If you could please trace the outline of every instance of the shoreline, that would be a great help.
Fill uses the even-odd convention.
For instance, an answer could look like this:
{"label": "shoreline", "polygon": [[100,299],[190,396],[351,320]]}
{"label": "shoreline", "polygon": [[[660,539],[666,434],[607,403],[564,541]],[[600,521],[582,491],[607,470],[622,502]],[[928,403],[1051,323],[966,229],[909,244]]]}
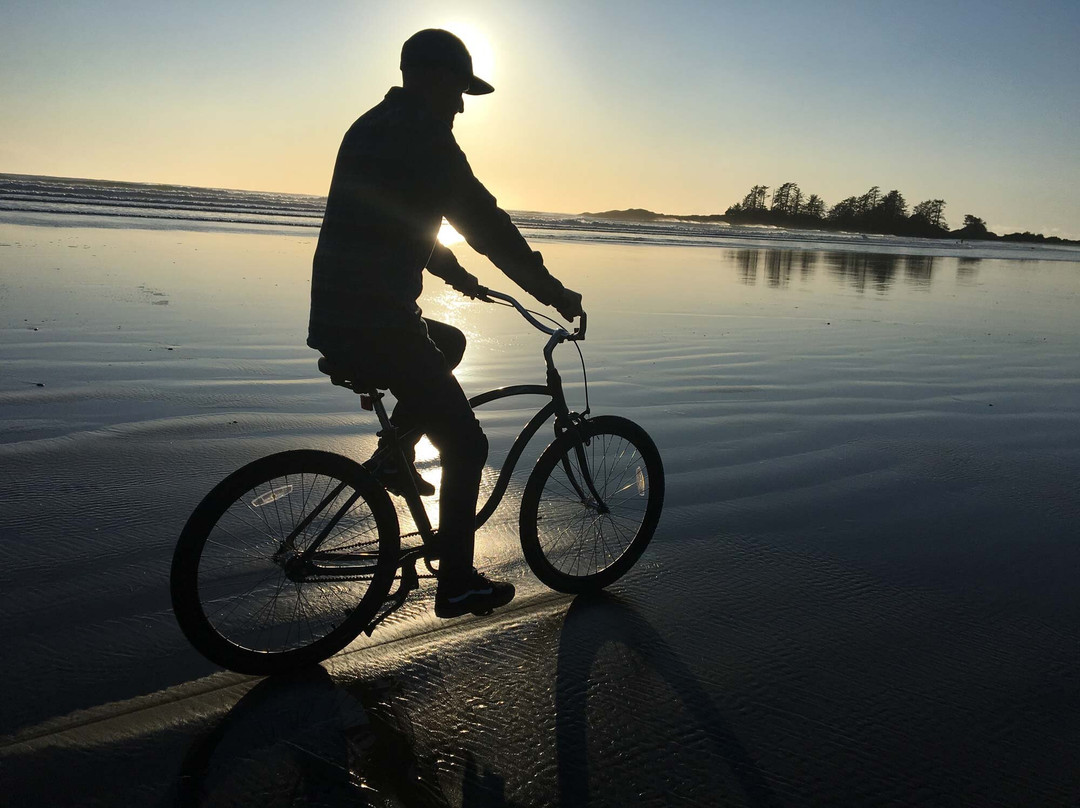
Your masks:
{"label": "shoreline", "polygon": [[[512,211],[511,216],[529,241],[580,244],[613,244],[730,249],[736,250],[755,249],[898,255],[921,255],[974,259],[1080,261],[1080,246],[903,237],[836,231],[791,229],[770,225],[701,225],[708,230],[679,233],[648,229],[648,223],[635,228],[629,223],[607,220],[616,227],[546,226],[536,213]],[[91,211],[33,212],[0,209],[0,225],[25,226],[56,229],[94,229],[290,236],[310,239],[318,236],[318,226],[295,223],[226,221],[213,218],[179,218],[99,213]],[[606,220],[595,220],[598,226]]]}

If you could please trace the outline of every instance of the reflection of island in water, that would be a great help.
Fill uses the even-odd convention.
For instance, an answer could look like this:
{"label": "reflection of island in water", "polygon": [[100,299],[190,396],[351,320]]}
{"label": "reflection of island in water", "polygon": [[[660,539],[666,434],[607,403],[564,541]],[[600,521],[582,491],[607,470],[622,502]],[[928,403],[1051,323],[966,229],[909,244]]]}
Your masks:
{"label": "reflection of island in water", "polygon": [[769,249],[744,249],[736,251],[737,261],[739,267],[740,279],[744,284],[753,285],[757,283],[759,266],[763,268],[767,284],[772,287],[780,287],[789,285],[793,272],[798,271],[803,282],[811,280],[819,256],[818,252]]}
{"label": "reflection of island in water", "polygon": [[[806,283],[813,277],[818,263],[823,263],[832,277],[863,293],[868,289],[884,294],[893,286],[899,274],[906,284],[916,289],[929,290],[939,257],[838,251],[801,251],[761,248],[735,250],[740,282],[747,285],[756,285],[761,272],[768,287],[779,288],[788,286],[797,272],[800,282]],[[958,263],[957,274],[961,280],[969,281],[974,278],[980,258],[964,258]]]}

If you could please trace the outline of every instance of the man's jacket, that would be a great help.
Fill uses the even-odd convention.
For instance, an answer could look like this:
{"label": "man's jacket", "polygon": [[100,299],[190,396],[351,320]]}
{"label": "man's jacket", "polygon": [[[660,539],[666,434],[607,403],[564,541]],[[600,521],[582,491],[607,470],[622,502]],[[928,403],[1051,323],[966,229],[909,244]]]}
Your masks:
{"label": "man's jacket", "polygon": [[338,154],[313,264],[308,345],[318,348],[348,340],[359,329],[384,328],[423,329],[417,300],[422,290],[422,270],[426,268],[463,292],[475,289],[477,282],[436,239],[444,216],[473,248],[486,256],[516,283],[545,304],[557,303],[564,287],[545,270],[540,254],[531,250],[513,223],[473,173],[448,124],[435,118],[420,101],[403,88],[392,88],[381,103],[360,117],[346,133]]}

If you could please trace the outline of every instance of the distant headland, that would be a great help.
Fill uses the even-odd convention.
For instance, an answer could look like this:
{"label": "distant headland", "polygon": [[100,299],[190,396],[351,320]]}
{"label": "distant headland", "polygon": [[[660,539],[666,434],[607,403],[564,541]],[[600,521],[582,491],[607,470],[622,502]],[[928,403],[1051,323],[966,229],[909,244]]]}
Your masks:
{"label": "distant headland", "polygon": [[638,208],[579,214],[584,217],[639,222],[674,220],[690,222],[772,225],[795,229],[810,229],[922,237],[1080,245],[1080,241],[1024,231],[1000,235],[990,231],[984,220],[972,214],[965,214],[961,228],[949,230],[944,215],[946,201],[939,199],[927,200],[914,205],[909,214],[907,201],[897,189],[883,194],[878,186],[873,186],[864,195],[848,197],[829,208],[817,194],[805,195],[795,182],[787,182],[774,189],[770,195],[768,186],[755,185],[742,200],[728,207],[724,214],[671,215]]}

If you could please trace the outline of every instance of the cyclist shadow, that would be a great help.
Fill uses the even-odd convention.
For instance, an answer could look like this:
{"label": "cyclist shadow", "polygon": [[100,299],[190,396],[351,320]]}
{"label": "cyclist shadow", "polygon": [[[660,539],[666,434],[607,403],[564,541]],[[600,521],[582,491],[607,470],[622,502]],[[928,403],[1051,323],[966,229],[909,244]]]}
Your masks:
{"label": "cyclist shadow", "polygon": [[[356,806],[367,805],[448,808],[450,803],[439,787],[434,760],[418,755],[411,721],[404,712],[388,707],[395,686],[388,680],[366,683],[362,691],[337,685],[323,668],[315,666],[300,673],[269,677],[254,687],[215,725],[191,744],[182,762],[180,775],[166,804],[187,808],[216,805],[243,806]],[[492,773],[483,773],[470,753],[466,756],[461,805],[505,805],[503,780]]]}
{"label": "cyclist shadow", "polygon": [[[630,792],[657,789],[659,794],[673,792],[670,761],[657,757],[654,719],[647,716],[646,702],[653,702],[659,689],[637,694],[621,692],[621,675],[645,672],[651,683],[654,675],[672,691],[678,703],[665,706],[692,714],[691,726],[678,726],[679,756],[685,753],[719,760],[726,767],[725,787],[736,787],[750,806],[778,806],[782,803],[769,786],[759,766],[730,727],[697,677],[646,619],[630,605],[612,593],[577,597],[566,614],[560,638],[556,684],[556,735],[558,782],[562,807],[589,805],[590,790],[606,792],[610,786],[640,785]],[[601,686],[592,668],[602,654],[632,651],[636,666],[614,665],[609,690],[617,692],[619,717],[607,712],[602,724],[620,747],[615,765],[623,771],[605,771],[607,763],[592,778],[596,786],[590,786],[590,735],[596,727],[590,725],[589,699]],[[605,804],[609,794],[593,794],[593,804]],[[707,738],[709,745],[686,743],[689,737]],[[607,739],[599,738],[592,748],[595,753]],[[648,760],[634,759],[635,746]],[[629,755],[624,757],[625,745],[630,744]],[[669,712],[662,720],[672,720]]]}
{"label": "cyclist shadow", "polygon": [[[365,805],[504,808],[518,801],[507,797],[507,779],[498,767],[517,764],[481,746],[477,754],[492,757],[492,768],[478,763],[476,751],[459,747],[437,725],[418,732],[395,683],[388,679],[340,685],[320,666],[301,673],[267,678],[250,690],[214,727],[190,745],[170,804],[182,806]],[[550,651],[554,661],[554,739],[537,734],[539,749],[555,747],[553,780],[542,775],[531,785],[516,782],[515,789],[543,788],[542,803],[570,807],[612,803],[619,795],[656,794],[697,789],[719,788],[740,794],[743,803],[754,806],[780,805],[763,774],[695,674],[643,616],[615,595],[578,596],[567,610]],[[452,749],[459,762],[458,788],[447,792],[439,774],[439,761]],[[611,711],[598,710],[612,697],[618,700]],[[542,728],[545,715],[524,716]],[[509,731],[519,731],[523,716],[515,716]],[[543,677],[543,666],[525,675]],[[695,775],[681,782],[682,770]]]}
{"label": "cyclist shadow", "polygon": [[354,804],[365,785],[351,774],[350,762],[358,754],[362,754],[370,727],[362,706],[334,683],[322,667],[314,667],[299,674],[267,678],[250,690],[218,723],[191,744],[182,763],[173,804],[180,806],[305,804],[336,805]]}

